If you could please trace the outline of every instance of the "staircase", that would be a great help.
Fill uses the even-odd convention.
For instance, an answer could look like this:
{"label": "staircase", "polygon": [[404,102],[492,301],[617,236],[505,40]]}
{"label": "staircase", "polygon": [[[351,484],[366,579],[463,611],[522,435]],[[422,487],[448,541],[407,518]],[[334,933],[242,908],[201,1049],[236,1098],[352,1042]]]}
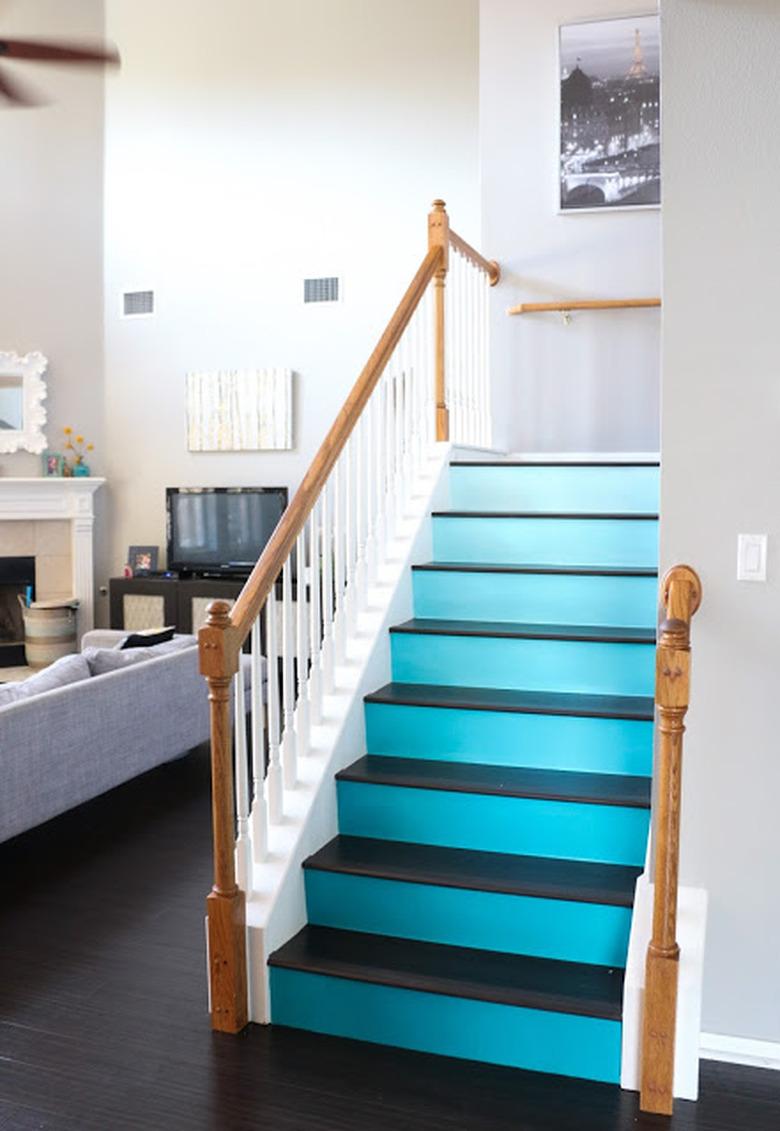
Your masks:
{"label": "staircase", "polygon": [[434,561],[413,568],[414,618],[391,629],[392,683],[365,697],[366,754],[336,776],[340,835],[304,862],[308,925],[270,957],[271,1016],[277,1024],[429,1052],[615,1083],[620,1080],[622,992],[635,882],[646,860],[652,766],[657,562],[658,465],[645,464],[526,464],[505,462],[455,463],[450,468],[450,510],[432,514]]}

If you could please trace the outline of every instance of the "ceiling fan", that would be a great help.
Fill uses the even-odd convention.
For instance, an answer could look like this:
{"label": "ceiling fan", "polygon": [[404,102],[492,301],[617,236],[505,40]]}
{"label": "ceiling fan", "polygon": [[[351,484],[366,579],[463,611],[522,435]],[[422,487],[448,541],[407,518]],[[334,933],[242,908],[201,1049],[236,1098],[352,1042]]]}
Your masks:
{"label": "ceiling fan", "polygon": [[84,45],[72,43],[12,39],[0,36],[0,105],[3,101],[19,106],[37,105],[41,101],[22,84],[10,76],[4,65],[6,60],[25,62],[48,62],[60,64],[95,65],[118,65],[120,60],[119,54],[113,46]]}

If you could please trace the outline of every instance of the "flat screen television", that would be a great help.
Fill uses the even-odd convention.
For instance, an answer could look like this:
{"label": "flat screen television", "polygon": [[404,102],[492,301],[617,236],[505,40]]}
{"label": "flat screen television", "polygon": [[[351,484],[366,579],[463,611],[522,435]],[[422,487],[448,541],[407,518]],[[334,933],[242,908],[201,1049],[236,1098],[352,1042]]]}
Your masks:
{"label": "flat screen television", "polygon": [[176,488],[166,488],[167,541],[167,569],[183,573],[242,576],[250,572],[272,534],[289,501],[286,487]]}

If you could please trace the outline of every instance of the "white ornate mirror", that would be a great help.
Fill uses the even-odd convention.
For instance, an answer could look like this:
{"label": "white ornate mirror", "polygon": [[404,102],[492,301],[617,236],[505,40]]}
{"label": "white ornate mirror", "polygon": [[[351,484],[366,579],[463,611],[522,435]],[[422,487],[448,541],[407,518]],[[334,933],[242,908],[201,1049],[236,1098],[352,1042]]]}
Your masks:
{"label": "white ornate mirror", "polygon": [[46,386],[43,376],[47,367],[47,360],[41,353],[35,352],[22,357],[12,352],[0,352],[0,453],[10,453],[22,450],[34,453],[41,453],[46,448],[46,439],[43,428],[46,422],[46,410],[43,402],[47,394]]}

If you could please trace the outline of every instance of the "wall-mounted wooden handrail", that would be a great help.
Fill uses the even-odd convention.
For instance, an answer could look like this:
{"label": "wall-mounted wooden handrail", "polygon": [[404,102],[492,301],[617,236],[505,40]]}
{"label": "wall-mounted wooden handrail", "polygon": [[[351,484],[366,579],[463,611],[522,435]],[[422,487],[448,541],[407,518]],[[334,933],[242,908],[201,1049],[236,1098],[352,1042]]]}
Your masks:
{"label": "wall-mounted wooden handrail", "polygon": [[528,303],[521,303],[509,308],[507,313],[511,315],[546,312],[555,312],[566,313],[577,310],[604,310],[661,307],[661,299],[656,297],[649,298],[639,298],[608,300],[564,300],[552,302]]}
{"label": "wall-mounted wooden handrail", "polygon": [[496,260],[488,260],[453,230],[449,229],[449,244],[471,261],[473,265],[482,270],[488,277],[491,286],[495,286],[500,281],[500,267]]}
{"label": "wall-mounted wooden handrail", "polygon": [[701,602],[702,587],[698,574],[688,565],[675,565],[664,577],[661,590],[661,617],[656,658],[656,703],[658,730],[657,783],[654,831],[654,893],[652,937],[647,950],[644,1000],[640,1103],[643,1111],[671,1115],[673,1102],[674,1058],[679,951],[676,935],[677,915],[683,734],[690,689],[690,623]]}

